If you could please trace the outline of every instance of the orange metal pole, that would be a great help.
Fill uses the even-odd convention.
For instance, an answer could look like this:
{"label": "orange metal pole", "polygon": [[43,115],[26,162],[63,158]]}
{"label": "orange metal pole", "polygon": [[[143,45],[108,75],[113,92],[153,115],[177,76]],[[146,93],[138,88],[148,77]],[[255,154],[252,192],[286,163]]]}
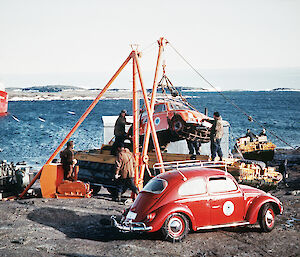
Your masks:
{"label": "orange metal pole", "polygon": [[[156,67],[153,85],[151,100],[150,105],[150,111],[153,116],[153,114],[154,108],[157,90],[157,79],[158,71],[160,63],[161,55],[163,48],[163,42],[164,38],[163,37],[158,40],[159,48],[158,54]],[[148,121],[144,138],[142,156],[142,160],[144,160],[146,155],[147,155],[149,143],[150,135],[150,124]],[[144,176],[144,173],[146,164],[144,161],[143,163],[140,170],[140,179],[141,181]]]}
{"label": "orange metal pole", "polygon": [[152,136],[154,143],[156,154],[157,159],[159,163],[163,162],[162,156],[161,153],[157,136],[153,120],[153,116],[151,112],[150,111],[150,106],[148,101],[147,96],[146,90],[144,86],[141,74],[141,72],[136,52],[134,52],[134,56],[133,57],[135,60],[139,77],[140,82],[144,100],[148,116],[148,121],[149,119],[152,135]]}
{"label": "orange metal pole", "polygon": [[132,60],[133,60],[133,152],[135,160],[136,165],[135,170],[135,185],[138,186],[139,172],[139,128],[138,103],[138,99],[136,83],[136,65],[134,57]]}
{"label": "orange metal pole", "polygon": [[[130,54],[124,62],[110,80],[102,90],[96,98],[81,117],[80,118],[65,138],[60,144],[45,164],[48,164],[52,162],[52,161],[66,143],[74,133],[80,125],[92,110],[106,91],[115,79],[127,64],[130,60],[132,57],[132,51]],[[43,168],[40,169],[40,170],[33,179],[23,192],[19,195],[19,198],[22,198],[35,182],[39,177],[41,173]]]}

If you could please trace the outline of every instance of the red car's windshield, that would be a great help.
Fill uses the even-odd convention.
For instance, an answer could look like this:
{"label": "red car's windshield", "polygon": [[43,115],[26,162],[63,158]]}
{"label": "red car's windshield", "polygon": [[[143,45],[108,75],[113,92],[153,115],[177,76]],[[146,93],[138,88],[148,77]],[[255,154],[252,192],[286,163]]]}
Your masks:
{"label": "red car's windshield", "polygon": [[174,110],[192,110],[187,106],[182,104],[176,103],[170,103],[170,108]]}
{"label": "red car's windshield", "polygon": [[[170,102],[169,105],[170,110],[191,110],[191,108],[183,104],[175,102]],[[165,112],[167,109],[164,103],[159,103],[154,106],[154,113]],[[147,115],[146,109],[143,108],[141,111],[141,113],[142,117],[146,115]]]}
{"label": "red car's windshield", "polygon": [[160,179],[158,178],[154,178],[149,181],[143,189],[142,192],[148,192],[156,194],[159,194],[167,187],[168,183],[166,180]]}

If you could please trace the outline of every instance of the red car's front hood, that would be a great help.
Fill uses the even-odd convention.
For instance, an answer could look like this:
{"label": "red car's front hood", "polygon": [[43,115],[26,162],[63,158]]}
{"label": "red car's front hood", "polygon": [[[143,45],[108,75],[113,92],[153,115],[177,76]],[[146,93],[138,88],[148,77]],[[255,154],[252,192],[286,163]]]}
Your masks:
{"label": "red car's front hood", "polygon": [[130,209],[131,212],[137,213],[137,216],[134,221],[141,222],[139,221],[143,221],[148,213],[149,209],[162,197],[162,194],[159,194],[159,195],[147,192],[140,192],[137,197]]}

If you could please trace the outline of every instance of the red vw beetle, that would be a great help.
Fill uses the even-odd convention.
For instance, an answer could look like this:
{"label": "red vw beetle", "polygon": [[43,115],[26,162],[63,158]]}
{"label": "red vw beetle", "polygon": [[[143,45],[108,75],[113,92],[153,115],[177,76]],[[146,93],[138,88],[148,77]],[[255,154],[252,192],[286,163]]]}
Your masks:
{"label": "red vw beetle", "polygon": [[222,170],[216,169],[216,164],[206,165],[202,163],[201,166],[174,169],[170,171],[163,173],[150,180],[144,188],[139,194],[131,207],[124,214],[119,224],[114,216],[112,219],[114,224],[120,231],[145,231],[152,232],[161,230],[168,241],[180,241],[187,235],[190,229],[195,231],[203,229],[209,229],[227,227],[242,226],[259,222],[262,231],[269,232],[274,228],[275,222],[275,215],[283,213],[283,207],[281,203],[277,198],[258,189],[244,185],[239,185],[233,177],[228,173]]}

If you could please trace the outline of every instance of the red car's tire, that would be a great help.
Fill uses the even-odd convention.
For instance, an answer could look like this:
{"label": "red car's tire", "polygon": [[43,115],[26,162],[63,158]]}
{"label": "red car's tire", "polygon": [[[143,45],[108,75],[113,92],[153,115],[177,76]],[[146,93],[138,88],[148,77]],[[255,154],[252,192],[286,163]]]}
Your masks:
{"label": "red car's tire", "polygon": [[178,134],[178,133],[182,132],[185,126],[185,122],[183,121],[181,117],[177,117],[177,116],[173,118],[171,122],[171,125],[172,131]]}
{"label": "red car's tire", "polygon": [[265,232],[269,232],[274,228],[275,224],[275,215],[274,210],[271,204],[264,204],[261,208],[259,215],[259,223],[262,231]]}
{"label": "red car's tire", "polygon": [[168,216],[162,228],[162,232],[166,239],[167,240],[173,242],[177,242],[182,240],[188,233],[190,229],[189,228],[189,222],[185,215],[178,213],[173,213]]}

